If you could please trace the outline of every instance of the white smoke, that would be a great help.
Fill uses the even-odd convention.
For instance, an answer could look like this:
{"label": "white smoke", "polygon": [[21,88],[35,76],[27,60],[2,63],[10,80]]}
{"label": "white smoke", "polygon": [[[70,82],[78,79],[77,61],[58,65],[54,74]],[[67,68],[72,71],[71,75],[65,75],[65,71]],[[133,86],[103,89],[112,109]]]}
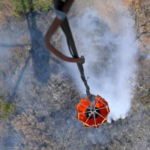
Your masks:
{"label": "white smoke", "polygon": [[[108,101],[110,109],[110,113],[108,117],[110,123],[111,119],[116,120],[120,118],[124,119],[129,111],[131,106],[131,101],[133,96],[131,93],[132,91],[129,84],[129,78],[137,78],[134,72],[136,68],[136,63],[135,65],[134,57],[137,51],[137,47],[135,43],[135,34],[133,28],[133,24],[130,19],[122,15],[119,22],[116,26],[118,25],[118,31],[116,32],[111,30],[110,26],[103,20],[96,11],[89,9],[81,15],[79,15],[71,19],[70,20],[71,27],[74,37],[77,49],[80,56],[84,55],[85,59],[84,68],[86,77],[89,77],[88,82],[92,94],[96,95],[100,95]],[[85,88],[81,80],[79,72],[76,65],[71,63],[66,63],[67,68],[68,66],[68,71],[72,76],[76,85],[80,92],[85,93]],[[65,54],[69,55],[69,51],[67,47],[65,37],[62,41],[62,45]]]}

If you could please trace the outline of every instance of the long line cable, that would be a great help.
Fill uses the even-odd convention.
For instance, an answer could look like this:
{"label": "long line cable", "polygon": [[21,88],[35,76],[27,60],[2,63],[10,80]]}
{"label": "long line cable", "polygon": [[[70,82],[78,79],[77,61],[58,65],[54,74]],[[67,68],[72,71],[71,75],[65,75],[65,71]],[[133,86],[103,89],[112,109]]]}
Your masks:
{"label": "long line cable", "polygon": [[[67,42],[69,50],[73,58],[79,58],[78,54],[74,41],[71,31],[67,17],[63,22],[61,26],[62,29],[66,37]],[[92,95],[90,93],[90,89],[87,83],[87,81],[85,77],[84,71],[83,64],[77,64],[79,70],[81,75],[81,78],[86,88],[86,92],[88,96]]]}

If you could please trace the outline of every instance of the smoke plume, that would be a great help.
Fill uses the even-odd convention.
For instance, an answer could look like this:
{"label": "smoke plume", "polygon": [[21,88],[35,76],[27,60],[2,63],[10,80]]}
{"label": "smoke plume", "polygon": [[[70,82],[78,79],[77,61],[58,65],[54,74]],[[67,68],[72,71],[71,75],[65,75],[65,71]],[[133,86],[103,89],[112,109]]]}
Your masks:
{"label": "smoke plume", "polygon": [[[88,77],[88,83],[90,87],[92,94],[96,95],[100,95],[108,101],[110,109],[110,113],[108,117],[110,123],[111,119],[116,120],[120,118],[124,119],[127,115],[130,109],[131,105],[132,97],[133,97],[129,82],[131,78],[136,78],[135,72],[136,66],[134,59],[135,54],[136,56],[137,48],[135,42],[135,34],[133,28],[133,23],[132,19],[122,14],[120,14],[118,9],[118,16],[116,24],[113,19],[113,29],[111,25],[111,19],[109,22],[105,21],[101,17],[96,11],[92,9],[88,9],[87,11],[70,19],[71,28],[73,33],[76,44],[76,46],[80,56],[84,55],[85,59],[84,68],[86,77]],[[68,71],[73,78],[77,88],[80,92],[85,94],[85,88],[83,84],[78,70],[76,64],[70,64],[66,63],[67,68],[68,66]],[[65,54],[69,55],[68,49],[67,47],[65,37],[62,41],[62,46],[64,50]]]}

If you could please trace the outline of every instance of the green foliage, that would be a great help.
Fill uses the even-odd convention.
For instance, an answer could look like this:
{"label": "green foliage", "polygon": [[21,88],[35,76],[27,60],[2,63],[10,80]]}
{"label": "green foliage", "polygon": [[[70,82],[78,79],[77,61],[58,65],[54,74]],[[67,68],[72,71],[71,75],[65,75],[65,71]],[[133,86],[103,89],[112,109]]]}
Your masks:
{"label": "green foliage", "polygon": [[0,121],[5,120],[9,121],[8,120],[8,118],[10,114],[14,111],[14,107],[16,106],[16,103],[11,103],[13,104],[5,103],[1,98],[0,101]]}
{"label": "green foliage", "polygon": [[4,6],[4,3],[0,1],[0,7]]}
{"label": "green foliage", "polygon": [[15,6],[14,15],[19,18],[21,17],[21,14],[25,14],[30,12],[32,10],[34,12],[46,11],[49,12],[51,7],[52,7],[52,1],[50,0],[8,0],[14,3],[12,4]]}

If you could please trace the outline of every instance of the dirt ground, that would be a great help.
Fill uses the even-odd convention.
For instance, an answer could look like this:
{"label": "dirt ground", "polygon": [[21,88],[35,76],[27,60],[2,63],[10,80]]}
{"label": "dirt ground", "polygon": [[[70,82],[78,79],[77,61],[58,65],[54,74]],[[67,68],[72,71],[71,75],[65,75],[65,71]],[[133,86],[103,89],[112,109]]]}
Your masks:
{"label": "dirt ground", "polygon": [[[13,113],[9,118],[9,122],[3,121],[0,122],[0,149],[3,150],[150,150],[150,144],[150,79],[149,75],[150,71],[149,63],[150,43],[150,2],[147,0],[137,0],[133,1],[129,0],[125,0],[127,8],[131,11],[132,17],[135,21],[135,31],[137,35],[136,41],[139,47],[137,61],[139,68],[137,72],[138,78],[133,90],[134,98],[132,102],[132,110],[126,119],[121,119],[102,125],[99,129],[87,128],[83,127],[75,117],[76,116],[75,107],[82,95],[80,93],[75,87],[74,83],[72,82],[73,78],[63,71],[66,69],[62,61],[57,58],[47,50],[44,44],[44,36],[55,15],[54,11],[48,14],[43,13],[39,14],[31,14],[24,16],[20,20],[14,17],[7,18],[7,20],[3,25],[0,30],[0,49],[2,49],[0,57],[0,98],[9,103],[14,102],[18,104]],[[97,0],[91,0],[83,1],[77,0],[69,15],[70,18],[77,13],[81,13],[85,10],[77,11],[81,7],[85,8],[92,5],[100,12],[101,5],[96,5]],[[60,49],[62,44],[58,41],[62,38],[59,31],[54,36],[51,42],[52,42],[54,46]],[[103,14],[109,16],[106,20],[109,22],[113,17],[110,10],[108,14],[104,10]],[[112,25],[112,30],[115,30],[114,25]],[[104,1],[107,5],[108,0]],[[112,6],[114,5],[112,1]]]}

